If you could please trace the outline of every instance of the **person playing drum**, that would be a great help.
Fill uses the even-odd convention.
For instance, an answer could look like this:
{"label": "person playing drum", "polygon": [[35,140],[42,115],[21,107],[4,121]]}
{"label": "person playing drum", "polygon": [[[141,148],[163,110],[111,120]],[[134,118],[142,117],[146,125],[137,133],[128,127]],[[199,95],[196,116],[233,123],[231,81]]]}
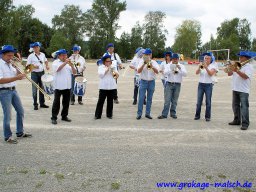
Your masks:
{"label": "person playing drum", "polygon": [[[75,103],[75,93],[74,95],[75,78],[78,76],[83,76],[83,73],[86,68],[85,64],[86,65],[84,57],[79,54],[81,47],[77,45],[74,45],[72,49],[73,53],[69,58],[70,59],[73,64],[74,62],[75,67],[77,71],[77,73],[76,75],[72,75],[72,80],[71,97],[71,105],[74,105]],[[83,105],[82,99],[82,95],[79,95],[78,98],[78,103],[81,105]]]}

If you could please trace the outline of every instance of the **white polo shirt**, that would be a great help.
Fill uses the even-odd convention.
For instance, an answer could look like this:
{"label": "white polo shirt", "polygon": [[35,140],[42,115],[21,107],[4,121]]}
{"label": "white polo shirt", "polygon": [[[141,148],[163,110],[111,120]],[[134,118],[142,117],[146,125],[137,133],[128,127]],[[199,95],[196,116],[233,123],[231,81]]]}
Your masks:
{"label": "white polo shirt", "polygon": [[[165,68],[167,64],[166,61],[163,61],[160,66],[159,68],[159,72],[160,70],[163,71],[163,73],[161,73],[161,79],[163,80],[167,79],[167,75],[164,74],[164,72]],[[169,64],[172,62],[168,63]]]}
{"label": "white polo shirt", "polygon": [[167,77],[167,81],[170,82],[181,83],[183,78],[183,77],[187,76],[187,71],[184,65],[179,63],[178,63],[181,69],[179,69],[177,68],[178,73],[174,73],[175,67],[176,69],[176,64],[175,64],[170,63],[165,65],[164,73]]}
{"label": "white polo shirt", "polygon": [[84,57],[78,54],[77,55],[75,54],[71,55],[69,58],[72,62],[79,63],[81,64],[79,65],[81,66],[77,67],[78,73],[82,73],[86,67],[86,63]]}
{"label": "white polo shirt", "polygon": [[[150,70],[147,69],[147,65],[145,65],[141,73],[140,74],[140,79],[150,81],[156,79],[156,75],[152,69]],[[157,62],[153,60],[151,60],[152,66],[155,68],[159,71],[159,66]],[[140,68],[144,63],[144,61],[142,60],[139,65],[138,68]]]}
{"label": "white polo shirt", "polygon": [[[118,89],[117,88],[116,80],[113,77],[111,70],[111,68],[105,75],[105,72],[107,68],[104,64],[103,64],[98,67],[98,74],[100,78],[99,87],[99,89],[108,90]],[[118,73],[118,71],[116,69],[116,64],[113,65],[115,66],[114,69],[115,73],[119,74]]]}
{"label": "white polo shirt", "polygon": [[244,73],[249,77],[248,79],[244,79],[241,77],[235,72],[233,72],[232,83],[232,90],[235,91],[241,92],[248,93],[250,92],[251,78],[253,77],[253,73],[254,71],[252,65],[249,63],[247,63],[239,70]]}
{"label": "white polo shirt", "polygon": [[67,63],[58,73],[57,71],[61,64],[62,65],[63,63],[64,62],[58,59],[52,63],[52,68],[54,75],[54,88],[60,90],[71,89],[71,83],[72,69]]}
{"label": "white polo shirt", "polygon": [[139,75],[137,71],[139,63],[143,62],[143,58],[140,58],[136,56],[135,55],[131,62],[130,66],[132,66],[137,70],[134,70],[135,76],[138,75]]}
{"label": "white polo shirt", "polygon": [[[40,72],[44,71],[44,67],[45,63],[47,60],[47,59],[44,53],[40,52],[40,53],[41,54],[37,55],[38,57],[37,59],[35,52],[34,52],[30,54],[27,59],[27,65],[30,64],[32,64],[36,66],[40,66],[39,67],[38,69],[35,69],[31,72]],[[40,61],[38,60],[39,57]],[[41,61],[42,63],[39,62]]]}
{"label": "white polo shirt", "polygon": [[[2,59],[0,59],[0,79],[4,78],[8,78],[15,77],[17,75],[17,71],[16,70],[12,65],[7,63]],[[0,84],[0,88],[6,88],[16,86],[16,82],[15,81],[13,82],[2,84]]]}
{"label": "white polo shirt", "polygon": [[[203,69],[201,70],[200,71],[200,75],[199,82],[202,83],[213,83],[213,78],[215,77],[209,75],[206,70],[207,69]],[[209,70],[215,69],[216,73],[218,71],[218,67],[217,63],[213,62],[215,63],[211,63],[208,67]]]}

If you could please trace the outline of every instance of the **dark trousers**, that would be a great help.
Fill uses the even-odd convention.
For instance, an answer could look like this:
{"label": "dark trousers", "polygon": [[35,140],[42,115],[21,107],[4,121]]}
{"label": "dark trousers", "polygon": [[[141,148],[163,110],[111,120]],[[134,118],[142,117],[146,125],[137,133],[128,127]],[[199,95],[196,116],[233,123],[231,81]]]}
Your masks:
{"label": "dark trousers", "polygon": [[107,98],[107,106],[106,111],[107,117],[112,117],[113,113],[113,104],[114,90],[104,90],[100,89],[99,92],[99,96],[97,104],[95,113],[95,117],[100,118],[102,115],[103,106],[106,98]]}
{"label": "dark trousers", "polygon": [[[119,99],[118,98],[118,96],[117,89],[114,89],[113,95],[114,93],[113,98],[115,100]],[[116,82],[117,84],[117,80],[116,78]]]}
{"label": "dark trousers", "polygon": [[54,99],[52,109],[52,117],[51,119],[57,120],[57,117],[59,113],[60,107],[60,98],[62,94],[62,106],[63,106],[61,114],[62,118],[64,118],[68,116],[69,105],[70,101],[70,89],[61,90],[55,89],[54,95]]}
{"label": "dark trousers", "polygon": [[138,93],[139,87],[136,83],[136,78],[134,78],[134,96],[133,97],[134,101],[138,102],[137,101]]}
{"label": "dark trousers", "polygon": [[[73,92],[74,88],[75,81],[75,77],[76,76],[72,75],[72,82],[71,86],[72,84],[71,89],[71,101],[75,102],[75,96]],[[82,96],[78,96],[78,102],[81,101],[82,101]]]}
{"label": "dark trousers", "polygon": [[241,118],[242,120],[242,126],[244,127],[248,127],[250,123],[249,120],[249,95],[248,93],[233,91],[233,96],[232,105],[234,116],[234,121],[238,123],[241,123]]}
{"label": "dark trousers", "polygon": [[[31,78],[37,85],[43,89],[42,80],[41,82],[41,78],[44,74],[44,70],[43,72],[32,72],[31,74]],[[37,99],[37,94],[38,90],[32,83],[32,94],[34,102],[33,104],[34,106],[38,106]],[[39,101],[40,105],[44,105],[45,101],[44,96],[39,90]]]}

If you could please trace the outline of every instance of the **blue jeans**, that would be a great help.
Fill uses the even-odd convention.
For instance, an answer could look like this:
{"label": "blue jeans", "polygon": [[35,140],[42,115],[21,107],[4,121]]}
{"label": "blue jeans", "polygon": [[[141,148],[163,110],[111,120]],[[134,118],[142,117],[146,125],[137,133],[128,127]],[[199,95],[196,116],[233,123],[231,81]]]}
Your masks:
{"label": "blue jeans", "polygon": [[140,116],[142,115],[144,99],[146,95],[146,91],[147,92],[147,96],[146,111],[146,115],[150,115],[151,107],[152,103],[153,95],[155,88],[155,80],[148,81],[144,80],[141,79],[140,83],[139,92],[139,97],[138,108],[137,115]]}
{"label": "blue jeans", "polygon": [[[166,117],[168,116],[169,108],[170,110],[170,115],[172,116],[176,116],[176,111],[177,103],[179,96],[181,85],[180,83],[174,83],[166,82],[165,88],[164,91],[164,108],[162,112],[162,116]],[[170,107],[170,103],[171,105],[171,110]]]}
{"label": "blue jeans", "polygon": [[211,119],[211,100],[212,96],[213,84],[209,83],[199,83],[198,86],[197,103],[195,118],[200,118],[201,110],[202,103],[204,95],[205,93],[206,99],[206,105],[205,118]]}
{"label": "blue jeans", "polygon": [[241,123],[241,118],[242,120],[242,126],[244,127],[248,127],[250,123],[249,120],[249,95],[248,93],[233,91],[232,108],[233,108],[234,118],[234,122]]}
{"label": "blue jeans", "polygon": [[17,135],[21,135],[23,132],[23,127],[24,111],[21,101],[17,92],[15,91],[17,90],[0,90],[0,101],[2,106],[4,118],[3,119],[3,128],[5,140],[6,140],[13,135],[12,134],[10,127],[11,115],[11,106],[12,104],[16,112],[16,133]]}
{"label": "blue jeans", "polygon": [[[41,78],[44,74],[44,70],[43,72],[32,72],[31,74],[31,78],[36,84],[43,89],[44,89],[42,83]],[[38,106],[37,99],[37,93],[38,89],[32,84],[32,94],[34,102],[33,104],[34,106]],[[42,94],[39,90],[39,101],[40,105],[44,105],[45,101],[43,93]]]}

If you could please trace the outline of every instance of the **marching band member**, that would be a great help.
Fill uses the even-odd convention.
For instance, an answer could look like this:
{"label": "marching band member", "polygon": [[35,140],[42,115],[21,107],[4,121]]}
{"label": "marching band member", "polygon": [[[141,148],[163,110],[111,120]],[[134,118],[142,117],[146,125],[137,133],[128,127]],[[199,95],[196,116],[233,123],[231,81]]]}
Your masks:
{"label": "marching band member", "polygon": [[17,92],[15,87],[16,85],[16,80],[21,80],[25,78],[25,74],[22,74],[12,66],[11,61],[14,57],[14,53],[16,53],[16,49],[11,45],[4,45],[0,51],[0,54],[2,54],[2,58],[0,60],[0,101],[2,106],[3,112],[3,127],[4,137],[5,141],[12,144],[16,144],[17,140],[13,138],[12,137],[12,132],[10,128],[11,114],[11,105],[14,105],[13,106],[16,111],[16,136],[19,138],[27,137],[31,137],[32,135],[24,132],[23,125],[24,114],[24,110],[19,96]]}
{"label": "marching band member", "polygon": [[[239,68],[233,67],[231,72],[227,73],[230,77],[232,74],[232,89],[233,93],[232,98],[232,107],[234,115],[234,120],[228,124],[231,125],[241,125],[242,122],[242,125],[241,130],[247,130],[249,126],[250,123],[249,118],[249,96],[251,80],[253,76],[253,68],[249,61],[247,61],[249,62],[242,66],[240,70],[237,69]],[[250,52],[243,51],[239,51],[241,52],[237,54],[239,57],[240,63],[245,62],[251,58],[252,57]]]}
{"label": "marching band member", "polygon": [[[167,76],[166,83],[164,90],[164,98],[165,102],[164,103],[164,107],[162,113],[163,114],[158,117],[158,119],[162,119],[167,118],[169,110],[170,109],[170,115],[172,118],[177,119],[176,110],[178,100],[181,87],[181,83],[183,78],[187,75],[187,71],[184,65],[180,64],[179,61],[179,55],[173,52],[172,57],[172,61],[171,63],[168,54],[165,55],[167,55],[166,59],[167,63],[164,68],[164,75]],[[171,104],[171,108],[170,108],[170,104]]]}
{"label": "marching band member", "polygon": [[113,61],[111,61],[111,57],[110,55],[106,55],[102,57],[102,62],[103,64],[98,67],[98,73],[100,78],[99,87],[99,96],[96,108],[95,115],[94,119],[101,119],[103,107],[106,98],[107,98],[107,102],[106,113],[107,118],[112,119],[113,113],[113,101],[114,93],[117,88],[117,86],[115,78],[119,78],[119,74],[116,68],[116,63]]}
{"label": "marching band member", "polygon": [[153,119],[150,115],[152,102],[154,90],[155,90],[155,83],[156,75],[159,71],[159,67],[156,61],[152,60],[152,53],[151,49],[148,48],[147,47],[143,53],[143,61],[139,64],[137,72],[141,74],[140,75],[141,81],[140,79],[139,95],[139,99],[137,115],[136,119],[138,120],[141,119],[142,114],[143,110],[143,102],[147,91],[147,93],[146,112],[145,117],[149,119]]}
{"label": "marching band member", "polygon": [[[72,62],[76,64],[75,66],[77,73],[76,75],[72,75],[72,79],[71,94],[71,105],[74,105],[75,101],[75,96],[73,92],[75,80],[75,77],[79,76],[83,76],[83,73],[86,68],[86,63],[84,57],[79,54],[81,47],[77,45],[74,45],[72,49],[73,53],[69,58],[71,61]],[[82,98],[82,96],[78,96],[78,103],[81,105],[83,105]]]}
{"label": "marching band member", "polygon": [[[41,43],[40,42],[36,42],[31,44],[30,45],[30,50],[34,52],[28,56],[27,63],[27,65],[33,64],[34,68],[31,73],[31,78],[37,85],[43,89],[43,85],[41,79],[41,78],[44,74],[44,64],[47,70],[50,70],[47,59],[44,53],[40,52]],[[37,92],[38,92],[37,88],[32,84],[32,94],[34,102],[33,104],[34,106],[34,110],[38,110],[37,96]],[[39,99],[40,107],[43,108],[49,108],[49,106],[45,105],[45,99],[43,94],[39,91]]]}
{"label": "marching band member", "polygon": [[171,51],[169,52],[165,52],[164,55],[165,61],[164,61],[161,63],[159,72],[161,73],[161,80],[164,88],[165,88],[166,78],[165,74],[164,73],[165,65],[168,65],[166,64],[171,63],[172,56],[172,52]]}
{"label": "marching band member", "polygon": [[52,119],[52,124],[57,124],[57,117],[59,113],[60,107],[60,98],[62,94],[62,102],[63,108],[61,114],[63,122],[64,121],[71,122],[71,119],[68,118],[68,113],[70,100],[71,80],[71,76],[72,74],[76,74],[76,70],[74,66],[71,62],[67,57],[67,53],[69,53],[64,49],[60,49],[55,53],[58,59],[55,60],[52,64],[52,69],[54,73],[54,85],[55,89],[54,94],[54,99],[52,107],[52,114],[51,121]]}
{"label": "marching band member", "polygon": [[[109,55],[111,56],[111,60],[114,61],[118,62],[117,63],[117,72],[118,70],[123,68],[122,65],[121,59],[120,58],[118,54],[114,52],[114,45],[113,43],[109,43],[107,46],[107,52],[102,56]],[[118,89],[114,90],[114,103],[119,104],[117,90]],[[117,84],[117,80],[116,78],[116,82]]]}
{"label": "marching band member", "polygon": [[[144,49],[141,47],[140,47],[136,49],[134,58],[132,60],[130,65],[129,66],[130,68],[134,70],[135,75],[134,80],[134,93],[133,97],[134,101],[133,100],[133,105],[136,105],[137,103],[138,92],[140,80],[140,74],[137,72],[138,64],[142,62],[143,60],[142,56],[143,56]],[[144,100],[144,104],[146,104],[146,100]]]}
{"label": "marching band member", "polygon": [[206,97],[206,104],[205,119],[207,122],[211,120],[211,102],[213,86],[213,78],[212,78],[216,73],[218,71],[218,67],[216,63],[214,61],[214,57],[212,53],[213,52],[207,52],[202,54],[203,57],[204,55],[204,62],[201,66],[200,64],[197,70],[196,69],[196,74],[199,75],[200,75],[198,87],[197,102],[196,113],[194,119],[195,120],[199,120],[200,118],[201,113],[201,109],[204,93]]}

